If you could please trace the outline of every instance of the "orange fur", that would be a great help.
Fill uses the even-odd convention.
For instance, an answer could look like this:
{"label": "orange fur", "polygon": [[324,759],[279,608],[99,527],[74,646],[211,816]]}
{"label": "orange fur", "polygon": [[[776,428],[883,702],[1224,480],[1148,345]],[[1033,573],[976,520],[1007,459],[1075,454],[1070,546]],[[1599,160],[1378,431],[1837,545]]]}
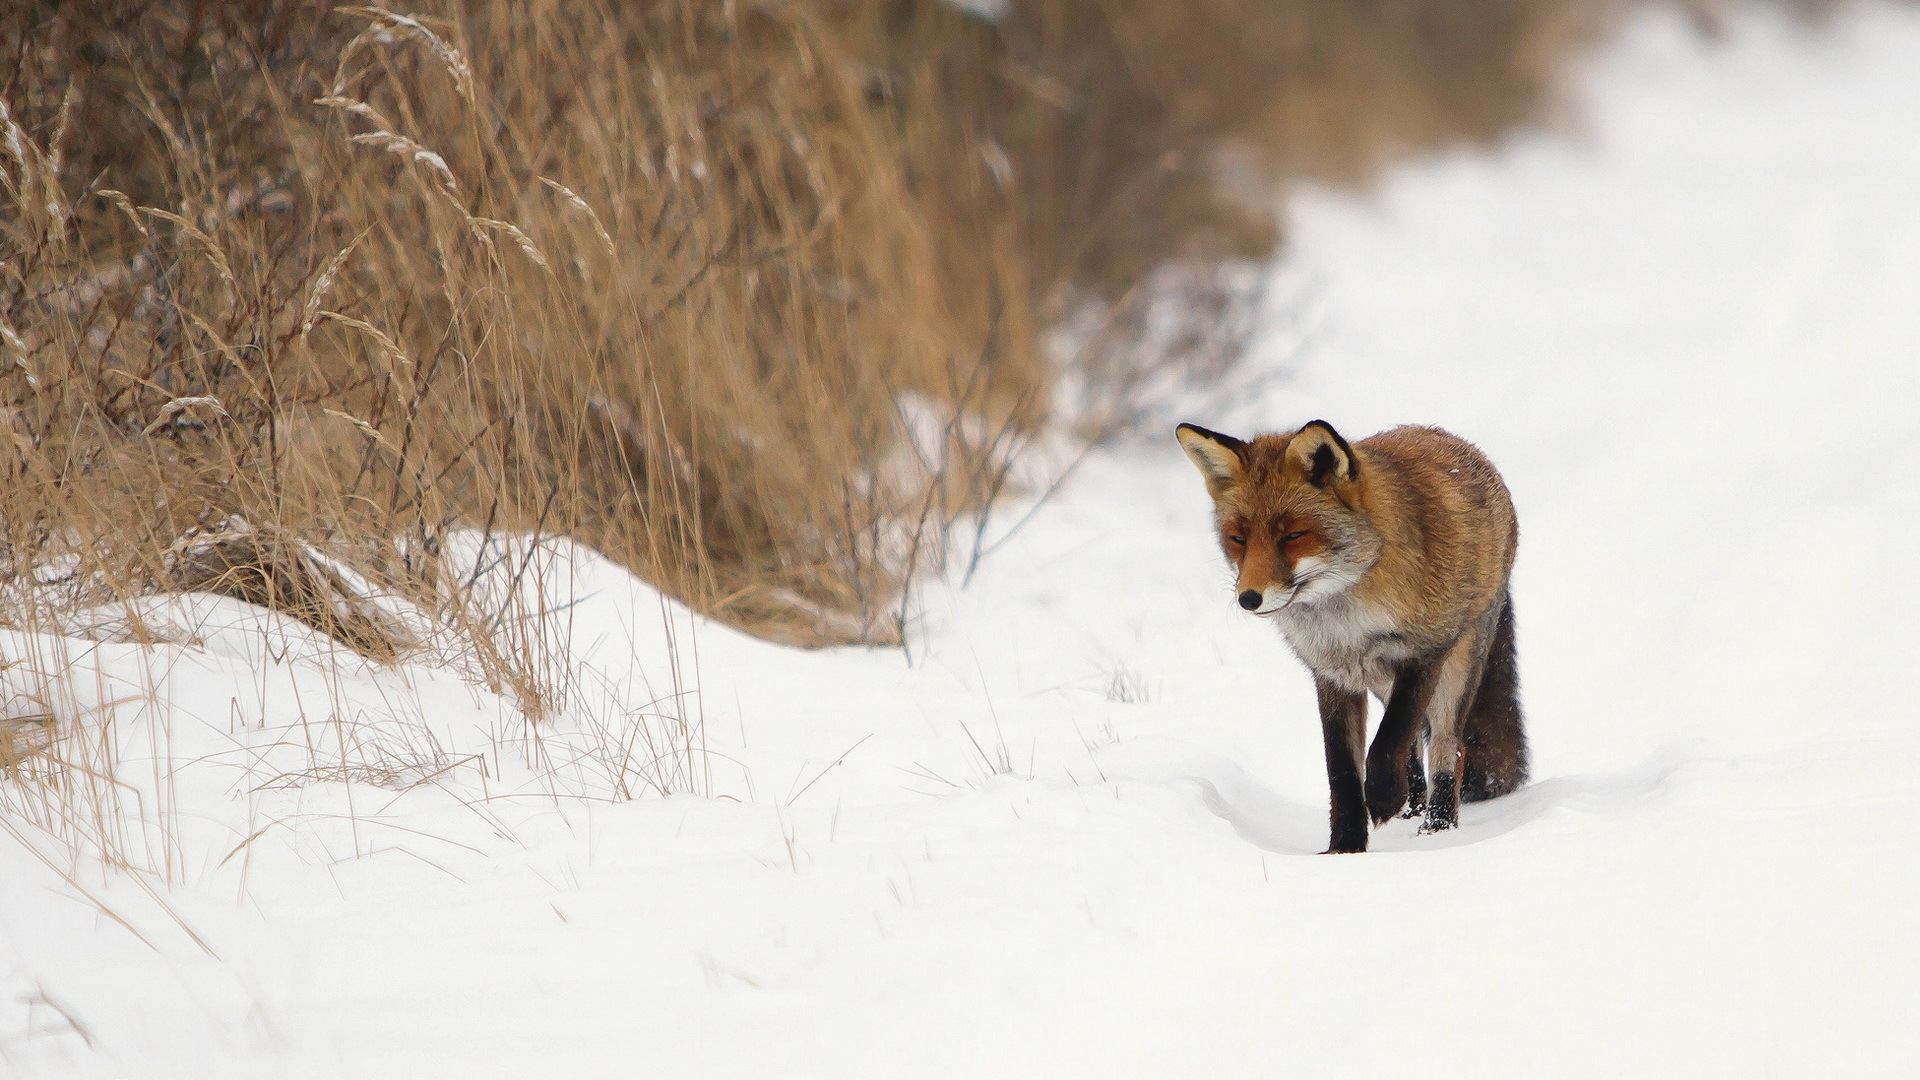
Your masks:
{"label": "orange fur", "polygon": [[[1367,802],[1375,820],[1410,781],[1406,760],[1423,731],[1429,740],[1436,790],[1449,805],[1428,808],[1428,827],[1449,827],[1459,790],[1471,798],[1504,794],[1525,780],[1525,749],[1518,708],[1508,584],[1517,544],[1517,522],[1509,493],[1491,462],[1473,445],[1435,427],[1398,427],[1350,445],[1329,425],[1317,420],[1292,433],[1262,435],[1246,442],[1189,424],[1177,429],[1178,440],[1207,480],[1223,550],[1236,569],[1236,594],[1242,606],[1273,618],[1321,686],[1322,718],[1328,729],[1330,783],[1343,753],[1364,743],[1365,696],[1369,691],[1389,705],[1373,750],[1367,754]],[[1336,819],[1334,849],[1341,850],[1342,824]],[[1344,812],[1336,792],[1335,819]],[[1344,840],[1354,842],[1349,819]]]}

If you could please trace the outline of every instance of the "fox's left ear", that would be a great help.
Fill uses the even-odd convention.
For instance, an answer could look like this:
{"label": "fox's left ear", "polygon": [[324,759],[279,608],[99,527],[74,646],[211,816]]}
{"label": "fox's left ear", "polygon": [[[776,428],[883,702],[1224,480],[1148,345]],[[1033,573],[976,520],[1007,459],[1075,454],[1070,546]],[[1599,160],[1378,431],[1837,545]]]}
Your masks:
{"label": "fox's left ear", "polygon": [[1243,472],[1241,453],[1247,445],[1241,440],[1189,423],[1182,423],[1176,429],[1176,437],[1186,454],[1203,475],[1209,494],[1216,500],[1241,480]]}
{"label": "fox's left ear", "polygon": [[1287,447],[1287,457],[1301,466],[1310,483],[1317,487],[1324,487],[1331,481],[1340,480],[1351,481],[1357,478],[1357,462],[1347,441],[1325,420],[1314,420],[1301,428],[1292,438]]}

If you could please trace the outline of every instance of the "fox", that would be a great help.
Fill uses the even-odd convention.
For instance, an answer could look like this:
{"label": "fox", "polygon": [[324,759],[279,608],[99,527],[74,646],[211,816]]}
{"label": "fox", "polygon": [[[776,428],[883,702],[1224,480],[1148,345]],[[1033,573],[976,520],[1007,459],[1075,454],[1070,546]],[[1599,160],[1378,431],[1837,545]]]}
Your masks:
{"label": "fox", "polygon": [[[1244,441],[1188,422],[1175,428],[1177,441],[1204,478],[1223,552],[1235,571],[1234,599],[1241,609],[1272,621],[1315,680],[1329,786],[1329,854],[1365,852],[1370,830],[1397,816],[1422,818],[1421,834],[1455,828],[1460,805],[1509,794],[1527,783],[1530,760],[1520,701],[1511,583],[1519,526],[1510,493],[1491,461],[1473,444],[1437,427],[1399,426],[1350,444],[1328,421],[1314,420],[1289,433],[1268,433]],[[1380,700],[1384,710],[1370,748],[1366,743],[1369,693]]]}

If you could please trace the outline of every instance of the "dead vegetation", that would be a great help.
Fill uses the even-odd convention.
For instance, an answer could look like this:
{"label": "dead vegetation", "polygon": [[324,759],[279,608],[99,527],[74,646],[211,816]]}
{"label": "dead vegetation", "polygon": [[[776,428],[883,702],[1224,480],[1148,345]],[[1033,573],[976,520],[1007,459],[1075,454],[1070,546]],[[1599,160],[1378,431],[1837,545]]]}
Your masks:
{"label": "dead vegetation", "polygon": [[30,759],[46,752],[53,743],[54,717],[51,713],[32,713],[23,715],[0,717],[0,775],[5,775]]}
{"label": "dead vegetation", "polygon": [[[1351,182],[1410,150],[1496,138],[1549,103],[1555,74],[1598,10],[1578,0],[1402,1],[1352,4],[1058,0],[1015,4],[995,23],[936,0],[423,1],[392,10],[300,0],[31,0],[0,19],[0,543],[8,626],[45,626],[47,603],[105,603],[169,589],[208,589],[277,608],[377,660],[413,644],[365,598],[393,594],[465,627],[490,679],[538,703],[537,661],[495,640],[498,621],[469,617],[442,555],[450,530],[577,537],[702,611],[796,644],[898,641],[904,580],[950,554],[953,522],[1002,493],[1012,458],[1048,422],[1061,370],[1094,389],[1080,417],[1094,436],[1114,429],[1158,366],[1225,364],[1248,309],[1247,282],[1209,270],[1275,245],[1274,186],[1299,175]],[[1071,356],[1047,356],[1044,332],[1073,316],[1085,325]]]}

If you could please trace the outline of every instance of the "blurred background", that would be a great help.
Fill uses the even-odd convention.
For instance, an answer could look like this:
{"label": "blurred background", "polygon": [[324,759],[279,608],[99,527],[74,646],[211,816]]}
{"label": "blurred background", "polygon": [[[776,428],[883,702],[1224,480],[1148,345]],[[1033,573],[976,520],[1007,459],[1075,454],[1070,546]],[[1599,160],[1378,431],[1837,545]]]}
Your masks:
{"label": "blurred background", "polygon": [[[1639,8],[1674,2],[1702,36],[1715,35],[1730,5],[1702,0],[1192,0],[653,0],[423,0],[386,9],[312,0],[28,0],[0,14],[0,565],[10,626],[57,622],[58,610],[164,589],[209,588],[286,610],[370,656],[392,656],[407,643],[355,594],[372,588],[457,612],[461,590],[438,559],[450,529],[579,537],[700,610],[779,641],[897,643],[906,583],[963,551],[955,523],[1032,480],[1022,458],[1048,439],[1086,445],[1127,432],[1169,384],[1222,379],[1261,309],[1259,265],[1286,241],[1282,193],[1302,181],[1363,188],[1385,164],[1458,146],[1490,146],[1525,128],[1578,122],[1557,91],[1573,58]],[[517,662],[477,628],[473,644],[508,679]],[[1815,24],[1829,5],[1791,6]]]}

